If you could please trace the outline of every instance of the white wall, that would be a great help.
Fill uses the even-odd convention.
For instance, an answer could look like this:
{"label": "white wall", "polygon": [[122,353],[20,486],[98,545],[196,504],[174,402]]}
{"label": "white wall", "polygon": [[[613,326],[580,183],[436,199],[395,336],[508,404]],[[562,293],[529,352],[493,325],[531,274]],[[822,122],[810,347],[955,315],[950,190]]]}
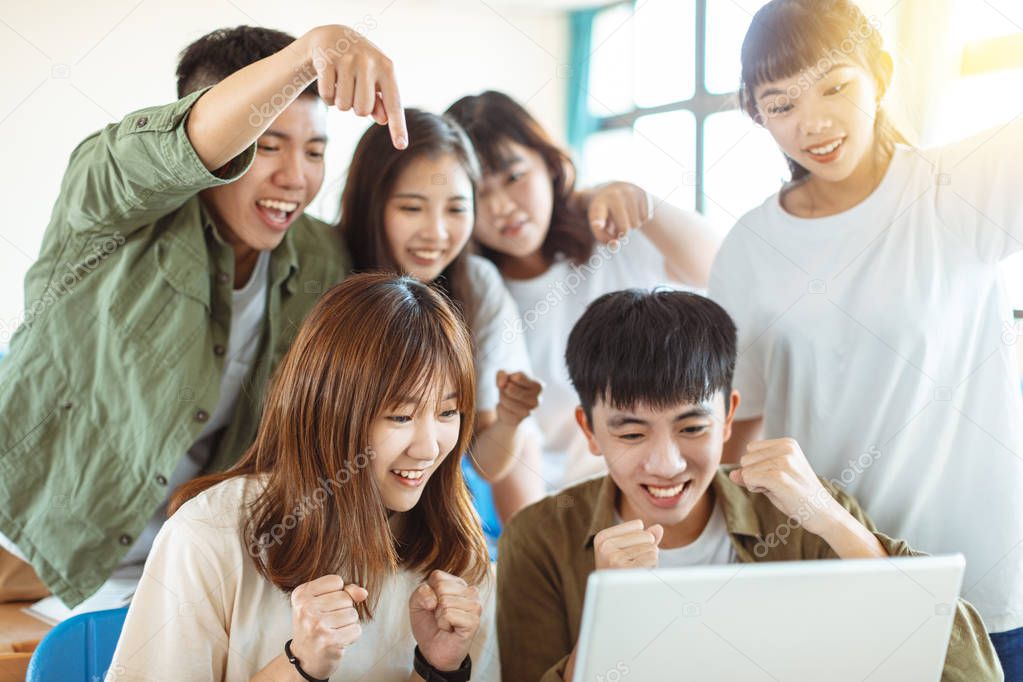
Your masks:
{"label": "white wall", "polygon": [[[395,61],[405,104],[440,111],[460,96],[489,88],[504,90],[524,103],[560,141],[564,135],[566,81],[558,76],[557,66],[568,60],[568,24],[563,10],[515,2],[459,0],[364,0],[340,2],[317,0],[278,2],[271,0],[104,0],[101,4],[53,0],[0,5],[0,70],[4,87],[0,89],[0,143],[3,149],[0,171],[0,194],[7,218],[0,221],[0,350],[23,317],[23,278],[38,251],[70,152],[84,136],[138,108],[174,100],[176,54],[192,40],[217,27],[251,23],[298,33],[325,22],[367,26],[367,36]],[[330,113],[327,180],[310,212],[326,219],[334,219],[343,178],[354,145],[368,123],[335,110]]]}

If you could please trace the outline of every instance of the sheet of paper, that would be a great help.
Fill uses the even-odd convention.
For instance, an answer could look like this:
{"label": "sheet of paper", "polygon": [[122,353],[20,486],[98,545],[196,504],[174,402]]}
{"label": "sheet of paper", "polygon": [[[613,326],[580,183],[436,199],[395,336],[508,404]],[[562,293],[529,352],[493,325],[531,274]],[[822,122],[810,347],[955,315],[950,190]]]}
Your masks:
{"label": "sheet of paper", "polygon": [[44,622],[55,625],[73,616],[83,613],[119,608],[128,605],[138,585],[138,580],[119,578],[108,580],[91,596],[73,609],[69,609],[66,605],[55,596],[47,597],[22,610],[24,612]]}

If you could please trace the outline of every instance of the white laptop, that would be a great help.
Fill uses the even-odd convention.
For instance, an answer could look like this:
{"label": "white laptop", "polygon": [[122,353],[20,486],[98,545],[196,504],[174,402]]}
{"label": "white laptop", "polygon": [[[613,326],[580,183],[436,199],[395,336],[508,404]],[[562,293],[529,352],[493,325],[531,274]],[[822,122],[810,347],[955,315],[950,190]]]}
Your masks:
{"label": "white laptop", "polygon": [[647,682],[755,682],[862,681],[879,682],[940,681],[965,565],[962,555],[861,560],[831,560],[724,565],[688,568],[595,571],[588,580],[573,682],[618,682],[625,679]]}

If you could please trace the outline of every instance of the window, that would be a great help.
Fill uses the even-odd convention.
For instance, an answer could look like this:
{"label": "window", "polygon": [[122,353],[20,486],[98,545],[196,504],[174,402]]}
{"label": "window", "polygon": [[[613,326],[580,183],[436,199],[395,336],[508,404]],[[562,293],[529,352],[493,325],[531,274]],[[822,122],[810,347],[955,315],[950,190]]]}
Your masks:
{"label": "window", "polygon": [[737,109],[741,43],[754,13],[764,4],[764,0],[733,0],[727,3],[704,0],[639,0],[615,4],[599,11],[593,19],[589,53],[586,107],[594,125],[579,149],[581,180],[586,185],[615,179],[635,182],[658,197],[680,207],[698,210],[727,226],[779,189],[789,172],[783,158],[768,134]]}

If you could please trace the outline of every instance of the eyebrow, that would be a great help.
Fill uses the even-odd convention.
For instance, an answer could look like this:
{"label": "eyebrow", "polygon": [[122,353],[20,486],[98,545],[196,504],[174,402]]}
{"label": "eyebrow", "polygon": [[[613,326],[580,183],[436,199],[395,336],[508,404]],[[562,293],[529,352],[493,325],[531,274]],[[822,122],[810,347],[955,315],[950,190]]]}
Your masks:
{"label": "eyebrow", "polygon": [[[818,77],[815,82],[821,80],[827,76],[833,71],[842,68],[851,67],[854,65],[844,62],[835,63]],[[772,95],[783,95],[786,93],[782,90],[777,88],[770,88],[762,92],[757,99],[759,100]]]}
{"label": "eyebrow", "polygon": [[[273,129],[269,129],[263,133],[264,136],[275,137],[287,141],[291,141],[292,137],[286,133]],[[305,143],[321,143],[326,144],[328,139],[326,135],[319,135],[308,139]]]}
{"label": "eyebrow", "polygon": [[[644,426],[649,424],[648,420],[641,419],[632,415],[616,415],[607,420],[607,425],[612,428],[615,428],[633,424]],[[695,417],[706,416],[711,415],[711,411],[703,407],[694,407],[676,416],[673,420],[676,422]]]}
{"label": "eyebrow", "polygon": [[505,170],[515,164],[523,161],[522,157],[516,154],[512,154],[501,158],[496,170],[500,172]]}
{"label": "eyebrow", "polygon": [[[429,201],[428,197],[424,195],[416,193],[397,193],[391,198],[398,199],[416,199],[424,201]],[[448,201],[454,200],[469,201],[469,197],[462,195],[455,195],[448,197]]]}
{"label": "eyebrow", "polygon": [[[413,397],[409,396],[398,402],[398,406],[411,405],[420,405],[420,399]],[[442,399],[441,402],[446,402],[450,400],[457,399],[458,395],[458,392],[451,392]]]}

